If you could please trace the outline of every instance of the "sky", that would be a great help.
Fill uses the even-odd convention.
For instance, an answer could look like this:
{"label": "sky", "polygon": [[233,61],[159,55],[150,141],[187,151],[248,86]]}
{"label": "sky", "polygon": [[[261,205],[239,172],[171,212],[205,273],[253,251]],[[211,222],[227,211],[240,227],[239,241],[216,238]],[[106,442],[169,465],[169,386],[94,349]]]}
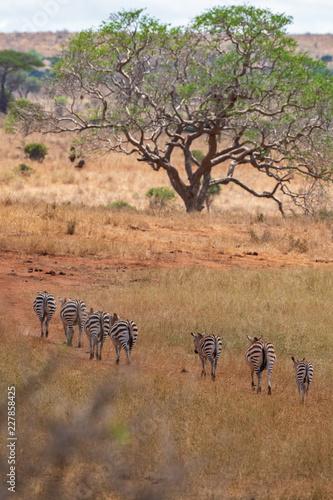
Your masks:
{"label": "sky", "polygon": [[216,0],[124,0],[120,1],[107,0],[1,0],[0,9],[0,32],[23,32],[56,31],[66,30],[74,32],[93,27],[97,28],[103,21],[107,20],[110,13],[136,8],[146,8],[146,13],[161,21],[175,25],[185,25],[194,17],[217,5],[241,5],[246,4],[269,9],[274,13],[285,14],[293,17],[293,23],[287,27],[287,32],[291,34],[322,34],[333,33],[333,9],[332,0],[225,0],[221,3]]}

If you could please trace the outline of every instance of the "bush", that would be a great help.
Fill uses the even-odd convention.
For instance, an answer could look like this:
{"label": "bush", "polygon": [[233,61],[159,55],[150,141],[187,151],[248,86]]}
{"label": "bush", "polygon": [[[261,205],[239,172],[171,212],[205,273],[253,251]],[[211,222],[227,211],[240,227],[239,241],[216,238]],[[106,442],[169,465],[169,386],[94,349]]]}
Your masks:
{"label": "bush", "polygon": [[159,208],[157,209],[162,209],[166,207],[166,204],[175,198],[175,192],[171,189],[167,187],[154,187],[156,188],[151,188],[147,191],[146,196],[150,199],[149,204],[150,208],[154,209]]}
{"label": "bush", "polygon": [[30,167],[23,163],[21,163],[17,169],[22,175],[29,176],[33,173],[34,170]]}
{"label": "bush", "polygon": [[109,208],[117,210],[137,210],[136,207],[135,207],[131,205],[126,202],[122,201],[116,201],[107,204],[107,208]]}
{"label": "bush", "polygon": [[167,201],[175,198],[175,192],[171,189],[167,187],[154,187],[156,188],[151,188],[147,191],[146,196],[149,198],[154,198],[163,200]]}
{"label": "bush", "polygon": [[27,156],[32,160],[35,161],[42,162],[47,154],[48,154],[48,150],[46,146],[44,144],[38,143],[29,143],[24,147],[24,151]]}
{"label": "bush", "polygon": [[192,151],[192,156],[200,163],[201,163],[205,156],[203,152],[200,150],[196,149]]}

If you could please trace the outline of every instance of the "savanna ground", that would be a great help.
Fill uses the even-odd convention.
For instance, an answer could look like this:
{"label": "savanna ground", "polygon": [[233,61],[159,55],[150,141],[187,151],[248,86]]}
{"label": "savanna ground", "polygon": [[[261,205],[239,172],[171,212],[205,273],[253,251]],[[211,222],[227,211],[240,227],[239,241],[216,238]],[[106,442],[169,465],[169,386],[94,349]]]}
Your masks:
{"label": "savanna ground", "polygon": [[[145,194],[150,187],[168,184],[162,172],[154,172],[131,157],[112,156],[88,161],[81,171],[67,160],[70,138],[35,136],[28,141],[41,140],[49,146],[49,155],[41,165],[24,158],[21,139],[1,134],[0,182],[1,392],[1,435],[2,477],[7,475],[7,386],[16,386],[16,422],[17,498],[28,499],[249,499],[329,499],[333,497],[332,358],[333,247],[332,218],[281,217],[273,203],[257,200],[235,188],[223,188],[210,213],[186,214],[178,201],[165,208],[151,207]],[[78,335],[75,331],[73,347],[67,347],[59,315],[60,304],[50,324],[49,339],[40,338],[40,324],[31,307],[37,292],[46,290],[58,297],[82,298],[88,307],[117,313],[136,322],[140,333],[131,357],[131,366],[126,365],[123,351],[119,366],[115,366],[115,352],[107,338],[102,361],[89,360],[87,337],[83,336],[83,348],[77,348]],[[277,359],[272,378],[272,396],[267,396],[267,378],[264,372],[262,395],[251,392],[250,373],[243,356],[248,345],[245,335],[262,335],[276,346]],[[209,376],[200,378],[201,363],[193,351],[191,331],[220,334],[223,346],[214,383]],[[310,358],[314,366],[314,376],[307,403],[300,405],[290,356]],[[112,201],[125,201],[138,209],[117,210],[106,206]],[[34,169],[30,176],[22,175],[17,167],[22,161]],[[8,496],[6,481],[2,481],[1,499]],[[245,180],[253,174],[244,168]],[[257,188],[265,186],[258,177]]]}

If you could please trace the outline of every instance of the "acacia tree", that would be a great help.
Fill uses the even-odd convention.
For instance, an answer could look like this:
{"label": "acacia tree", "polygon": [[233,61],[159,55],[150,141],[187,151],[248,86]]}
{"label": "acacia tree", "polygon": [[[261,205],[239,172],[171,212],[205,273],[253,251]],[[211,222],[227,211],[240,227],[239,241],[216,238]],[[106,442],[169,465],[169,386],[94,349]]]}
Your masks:
{"label": "acacia tree", "polygon": [[0,111],[6,113],[8,108],[8,104],[10,100],[12,91],[20,85],[22,78],[22,72],[30,72],[33,68],[44,66],[43,62],[32,54],[19,52],[12,50],[2,50],[0,53]]}
{"label": "acacia tree", "polygon": [[[316,62],[297,50],[296,42],[284,33],[292,18],[248,6],[217,7],[198,17],[187,27],[172,28],[145,15],[142,9],[114,14],[96,30],[83,31],[72,38],[55,68],[55,75],[45,89],[50,105],[46,108],[37,105],[14,109],[16,131],[22,125],[24,130],[59,133],[70,131],[80,134],[76,145],[89,153],[114,151],[130,155],[134,153],[155,170],[164,169],[172,186],[184,202],[188,212],[202,210],[208,189],[217,185],[235,184],[255,196],[274,200],[283,214],[279,192],[289,196],[300,206],[306,194],[292,191],[288,183],[294,174],[303,175],[313,183],[331,180],[333,78],[324,64]],[[237,166],[245,164],[274,181],[274,188],[260,193],[239,178]],[[192,154],[198,138],[206,138],[207,149],[200,160]],[[212,178],[216,165],[225,165],[225,176]],[[64,97],[61,116],[55,112],[54,104]],[[182,168],[174,160],[180,150],[184,162]]]}

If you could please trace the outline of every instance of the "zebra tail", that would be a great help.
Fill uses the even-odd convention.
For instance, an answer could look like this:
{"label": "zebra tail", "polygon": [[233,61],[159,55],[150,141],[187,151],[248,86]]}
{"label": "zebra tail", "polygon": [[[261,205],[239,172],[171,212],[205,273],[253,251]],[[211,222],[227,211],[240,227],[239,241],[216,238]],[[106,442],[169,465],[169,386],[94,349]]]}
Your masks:
{"label": "zebra tail", "polygon": [[131,352],[134,342],[134,341],[132,329],[132,326],[129,322],[129,330],[128,328],[129,334],[129,349]]}
{"label": "zebra tail", "polygon": [[213,355],[215,359],[218,353],[218,339],[216,335],[214,338],[215,342],[214,351]]}
{"label": "zebra tail", "polygon": [[98,336],[98,338],[101,342],[104,337],[103,319],[103,318],[104,317],[100,316],[100,332]]}
{"label": "zebra tail", "polygon": [[262,351],[263,357],[262,363],[260,367],[259,372],[260,373],[264,370],[266,369],[267,365],[267,357],[266,348],[264,347],[262,347]]}

